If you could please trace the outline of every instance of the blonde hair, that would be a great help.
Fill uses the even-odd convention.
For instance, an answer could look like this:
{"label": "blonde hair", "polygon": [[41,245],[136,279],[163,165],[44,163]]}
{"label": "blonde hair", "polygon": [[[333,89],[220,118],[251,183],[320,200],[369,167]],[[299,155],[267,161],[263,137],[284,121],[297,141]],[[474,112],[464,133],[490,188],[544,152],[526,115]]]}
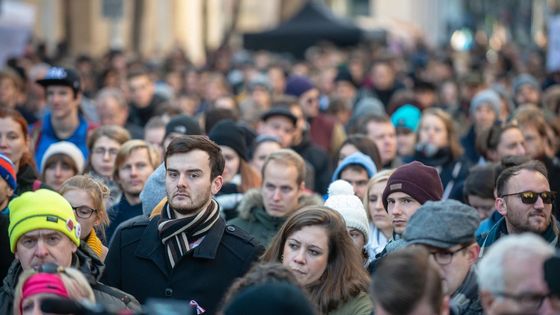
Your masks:
{"label": "blonde hair", "polygon": [[299,185],[304,182],[305,176],[305,162],[303,158],[297,153],[291,149],[282,149],[272,153],[266,158],[261,171],[261,178],[264,180],[265,171],[268,165],[272,161],[276,162],[280,164],[285,167],[294,166],[297,172],[297,176],[296,183]]}
{"label": "blonde hair", "polygon": [[148,154],[149,163],[153,168],[154,170],[158,167],[161,162],[161,157],[156,148],[147,142],[143,140],[134,139],[128,141],[123,144],[119,150],[115,159],[115,165],[114,169],[113,178],[117,179],[119,170],[121,166],[125,163],[126,159],[136,150],[142,149],[146,149]]}
{"label": "blonde hair", "polygon": [[[74,300],[81,300],[85,299],[93,303],[95,302],[95,298],[94,293],[89,283],[83,274],[79,270],[69,267],[70,268],[58,267],[56,274],[60,277],[67,291],[69,296],[68,298]],[[13,314],[18,315],[22,314],[19,307],[23,300],[23,287],[27,280],[40,273],[32,268],[20,274],[15,291],[13,307]]]}
{"label": "blonde hair", "polygon": [[[108,187],[100,181],[88,175],[78,175],[70,178],[63,183],[60,189],[60,194],[63,195],[67,192],[73,190],[81,190],[86,192],[92,200],[93,204],[99,224],[95,227],[99,227],[101,232],[109,225],[109,219],[106,207],[105,206],[105,201],[109,197],[110,191]],[[83,232],[89,232],[88,230]]]}
{"label": "blonde hair", "polygon": [[367,214],[369,222],[372,222],[371,213],[370,215],[369,206],[369,193],[372,187],[376,184],[381,182],[388,181],[389,177],[392,175],[395,170],[396,169],[390,169],[388,170],[383,170],[375,174],[369,181],[367,185],[366,192],[363,198],[363,204]]}

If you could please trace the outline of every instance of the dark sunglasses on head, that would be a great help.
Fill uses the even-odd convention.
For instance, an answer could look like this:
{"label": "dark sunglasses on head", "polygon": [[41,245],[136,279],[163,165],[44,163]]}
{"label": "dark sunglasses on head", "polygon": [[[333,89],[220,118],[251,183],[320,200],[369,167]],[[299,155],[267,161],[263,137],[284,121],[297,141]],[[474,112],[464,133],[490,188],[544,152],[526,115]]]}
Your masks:
{"label": "dark sunglasses on head", "polygon": [[526,192],[522,192],[507,194],[502,195],[501,198],[508,196],[513,196],[515,195],[520,197],[522,202],[525,204],[534,204],[537,200],[539,196],[540,196],[543,201],[544,204],[552,204],[556,197],[556,192],[550,191],[546,191],[538,193],[537,192],[529,191],[524,191]]}

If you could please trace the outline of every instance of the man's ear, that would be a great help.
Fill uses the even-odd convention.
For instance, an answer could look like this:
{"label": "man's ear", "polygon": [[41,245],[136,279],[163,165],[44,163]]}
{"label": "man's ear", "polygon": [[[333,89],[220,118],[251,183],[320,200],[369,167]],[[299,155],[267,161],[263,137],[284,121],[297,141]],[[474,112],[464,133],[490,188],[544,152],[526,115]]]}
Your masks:
{"label": "man's ear", "polygon": [[11,198],[14,194],[14,190],[10,187],[6,188],[8,189],[8,197]]}
{"label": "man's ear", "polygon": [[480,246],[475,242],[474,244],[470,245],[467,251],[469,263],[471,263],[471,265],[474,265],[476,262],[479,256],[480,250]]}
{"label": "man's ear", "polygon": [[223,183],[223,178],[220,174],[219,176],[215,176],[217,177],[213,179],[211,185],[211,191],[212,195],[214,195],[218,193],[222,187]]}
{"label": "man's ear", "polygon": [[299,196],[303,195],[305,192],[305,181],[301,181],[303,182],[299,185]]}
{"label": "man's ear", "polygon": [[506,216],[507,212],[507,205],[505,201],[505,199],[499,197],[495,199],[495,207],[499,213],[503,216]]}

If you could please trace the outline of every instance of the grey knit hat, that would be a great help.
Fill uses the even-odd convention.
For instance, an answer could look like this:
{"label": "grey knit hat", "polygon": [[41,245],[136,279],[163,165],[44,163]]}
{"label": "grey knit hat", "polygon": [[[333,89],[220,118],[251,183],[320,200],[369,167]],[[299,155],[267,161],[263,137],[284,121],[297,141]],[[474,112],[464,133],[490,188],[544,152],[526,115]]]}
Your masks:
{"label": "grey knit hat", "polygon": [[490,105],[491,109],[499,116],[501,109],[501,103],[500,98],[497,92],[491,89],[487,89],[482,91],[481,91],[475,95],[471,101],[470,108],[470,112],[472,116],[475,113],[477,108],[485,104]]}
{"label": "grey knit hat", "polygon": [[512,85],[513,94],[516,95],[523,86],[528,85],[535,89],[540,91],[541,89],[539,83],[536,78],[529,74],[521,74],[514,78]]}
{"label": "grey knit hat", "polygon": [[413,214],[408,223],[405,231],[403,237],[407,244],[421,244],[433,246],[439,248],[447,249],[459,244],[466,244],[475,240],[475,232],[479,225],[480,220],[477,211],[473,208],[460,202],[453,200],[447,200],[443,201],[429,201],[424,204]]}

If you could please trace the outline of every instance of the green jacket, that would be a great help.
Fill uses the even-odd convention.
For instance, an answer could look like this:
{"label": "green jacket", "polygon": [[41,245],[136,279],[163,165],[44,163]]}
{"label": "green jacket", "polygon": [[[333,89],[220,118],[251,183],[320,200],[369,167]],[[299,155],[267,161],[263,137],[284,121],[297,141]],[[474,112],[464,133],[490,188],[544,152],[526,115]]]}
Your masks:
{"label": "green jacket", "polygon": [[372,314],[373,310],[373,303],[367,293],[362,292],[347,302],[340,306],[335,310],[328,313],[328,315],[368,315]]}
{"label": "green jacket", "polygon": [[[227,223],[238,227],[257,239],[263,246],[267,247],[270,243],[275,235],[287,218],[288,217],[275,217],[271,216],[265,211],[263,199],[260,189],[254,189],[248,191],[240,202],[237,209],[238,213],[238,217],[228,221]],[[302,196],[299,203],[300,207],[311,205],[322,205],[322,201],[318,195]]]}

